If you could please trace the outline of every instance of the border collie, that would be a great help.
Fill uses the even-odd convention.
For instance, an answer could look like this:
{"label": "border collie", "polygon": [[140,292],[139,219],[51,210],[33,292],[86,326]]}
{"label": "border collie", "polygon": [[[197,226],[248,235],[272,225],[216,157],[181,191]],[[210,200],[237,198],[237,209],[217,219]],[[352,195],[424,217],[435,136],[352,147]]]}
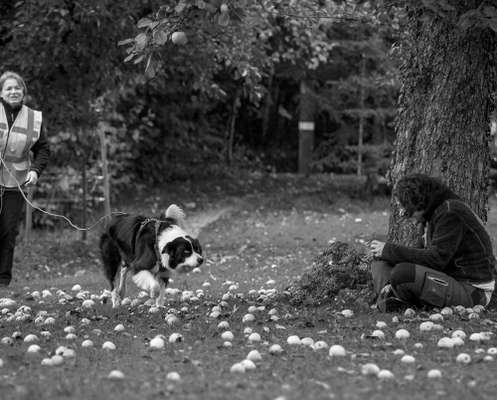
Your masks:
{"label": "border collie", "polygon": [[[126,290],[126,278],[129,271],[133,274],[132,280],[139,288],[148,292],[151,298],[155,298],[157,307],[164,305],[165,289],[169,280],[170,272],[186,273],[201,265],[203,261],[202,250],[198,240],[193,238],[186,233],[181,226],[185,216],[183,211],[177,205],[173,204],[167,208],[164,219],[147,218],[139,215],[124,214],[116,216],[111,219],[100,239],[100,247],[105,275],[110,284],[112,305],[113,309],[119,306]],[[113,283],[120,267],[120,279],[117,289]]]}

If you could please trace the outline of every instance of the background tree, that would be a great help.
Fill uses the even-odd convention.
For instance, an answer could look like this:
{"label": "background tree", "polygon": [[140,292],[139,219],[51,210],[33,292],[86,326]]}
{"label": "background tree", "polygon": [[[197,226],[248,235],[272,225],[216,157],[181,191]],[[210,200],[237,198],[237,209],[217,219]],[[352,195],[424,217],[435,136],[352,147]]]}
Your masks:
{"label": "background tree", "polygon": [[[192,97],[204,104],[203,95],[219,103],[224,102],[225,149],[231,149],[235,130],[240,130],[248,142],[260,146],[263,155],[263,147],[277,145],[280,150],[268,152],[274,156],[288,147],[296,146],[298,105],[283,101],[298,92],[302,82],[307,82],[315,104],[328,104],[327,112],[337,115],[331,108],[341,101],[340,96],[352,88],[357,93],[357,83],[336,86],[333,94],[338,101],[333,104],[326,97],[326,90],[319,98],[319,92],[330,82],[341,78],[342,71],[358,70],[357,54],[367,53],[368,67],[378,70],[372,76],[370,86],[378,87],[379,77],[386,70],[378,66],[379,57],[374,53],[385,52],[385,31],[380,33],[381,21],[377,18],[371,5],[360,1],[237,1],[182,1],[163,1],[156,13],[140,21],[137,26],[140,31],[135,37],[121,41],[129,53],[127,60],[140,61],[157,82],[167,78],[167,91],[172,91],[174,79],[186,75],[182,89],[198,92]],[[386,127],[384,115],[373,112],[373,125]],[[357,110],[358,96],[347,108]],[[186,100],[182,107],[187,108],[196,102]],[[167,101],[163,101],[164,107],[171,111]],[[375,99],[374,89],[368,99]],[[237,124],[237,118],[242,118],[244,123]],[[183,40],[175,40],[180,33]],[[258,104],[263,95],[262,108]],[[367,34],[374,38],[363,39]],[[197,109],[204,114],[210,111]],[[355,36],[354,31],[363,32]],[[216,113],[222,112],[218,106]]]}
{"label": "background tree", "polygon": [[[21,72],[28,79],[35,106],[41,106],[49,123],[49,134],[60,169],[56,175],[62,176],[86,173],[91,178],[101,175],[97,160],[99,153],[95,127],[104,118],[107,126],[113,191],[115,195],[125,187],[155,184],[168,180],[230,173],[240,167],[295,172],[297,147],[298,88],[302,79],[310,82],[314,101],[321,106],[317,111],[317,143],[338,139],[350,147],[348,133],[356,140],[359,83],[357,79],[343,80],[343,71],[350,71],[352,76],[359,73],[358,57],[366,51],[368,80],[364,106],[372,110],[391,107],[395,89],[384,89],[389,85],[378,85],[386,70],[383,60],[390,38],[381,32],[383,26],[368,3],[360,1],[207,1],[155,0],[132,2],[89,1],[82,7],[81,2],[56,0],[46,1],[27,0],[5,5],[0,18],[0,39],[5,45],[5,55],[0,62],[1,69],[11,68]],[[327,161],[313,166],[324,172],[350,173],[356,171],[356,152],[350,149],[344,152],[331,151]],[[377,131],[388,130],[388,119],[373,111],[365,120],[365,141],[378,139]],[[95,113],[94,101],[102,98],[113,105],[103,113]],[[71,185],[64,185],[64,192],[81,192],[80,179],[71,179]],[[237,160],[231,169],[222,164],[225,158]],[[379,47],[365,37],[377,37]]]}
{"label": "background tree", "polygon": [[[495,106],[495,95],[497,80],[497,62],[495,56],[497,45],[497,10],[493,1],[465,0],[438,1],[424,0],[418,3],[410,2],[406,9],[406,35],[402,43],[401,90],[399,100],[396,130],[397,136],[390,178],[393,184],[406,174],[420,172],[440,177],[466,201],[482,219],[486,221],[487,192],[489,165],[489,145],[490,115]],[[401,225],[397,205],[393,202],[389,233],[390,240],[409,242],[414,236],[414,227]]]}
{"label": "background tree", "polygon": [[71,171],[78,171],[82,182],[75,188],[81,197],[83,226],[86,220],[88,178],[94,180],[100,174],[98,137],[94,132],[99,118],[92,105],[97,99],[107,93],[117,90],[124,80],[125,71],[122,65],[122,55],[117,46],[117,41],[129,32],[129,18],[139,13],[144,7],[139,4],[133,8],[132,2],[92,1],[84,2],[55,0],[49,1],[26,0],[13,3],[2,20],[2,25],[8,28],[2,31],[3,46],[0,70],[13,69],[26,77],[31,95],[30,105],[43,110],[53,152],[51,168],[58,167],[58,180],[66,180]]}
{"label": "background tree", "polygon": [[[397,64],[389,51],[398,39],[400,13],[396,9],[389,15],[367,3],[356,6],[350,18],[339,21],[330,21],[327,25],[327,35],[333,46],[328,62],[316,69],[315,80],[320,83],[315,92],[319,109],[318,126],[321,134],[314,158],[314,167],[316,171],[351,173],[360,172],[366,174],[372,173],[384,175],[387,170],[394,135],[393,122],[398,91]],[[364,145],[359,145],[361,126]]]}

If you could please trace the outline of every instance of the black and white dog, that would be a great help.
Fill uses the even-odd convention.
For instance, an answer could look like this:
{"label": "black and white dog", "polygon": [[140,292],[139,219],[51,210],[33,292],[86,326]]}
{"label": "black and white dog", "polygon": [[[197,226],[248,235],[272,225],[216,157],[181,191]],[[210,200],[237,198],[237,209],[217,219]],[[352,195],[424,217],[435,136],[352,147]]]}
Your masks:
{"label": "black and white dog", "polygon": [[[113,308],[119,306],[125,294],[127,273],[131,272],[134,283],[140,288],[148,292],[151,298],[155,298],[157,306],[162,306],[164,302],[165,291],[171,272],[186,273],[201,265],[203,261],[202,250],[198,240],[191,237],[181,227],[185,216],[183,211],[175,204],[169,206],[163,219],[148,218],[137,215],[119,215],[112,218],[100,240],[100,247],[105,275],[110,284],[112,293],[111,297]],[[115,277],[120,267],[120,279],[117,289],[114,284]]]}

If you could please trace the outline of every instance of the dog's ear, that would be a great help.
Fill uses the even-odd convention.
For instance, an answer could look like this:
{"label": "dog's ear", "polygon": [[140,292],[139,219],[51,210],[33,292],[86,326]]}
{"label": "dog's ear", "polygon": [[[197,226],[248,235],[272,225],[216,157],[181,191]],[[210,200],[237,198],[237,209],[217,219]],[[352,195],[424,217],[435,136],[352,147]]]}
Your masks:
{"label": "dog's ear", "polygon": [[161,251],[161,254],[171,254],[173,247],[171,242],[170,242],[166,244],[167,245],[163,247]]}
{"label": "dog's ear", "polygon": [[169,241],[161,250],[161,261],[162,265],[166,268],[173,268],[175,267],[171,265],[171,261],[174,261],[175,246],[170,242]]}
{"label": "dog's ear", "polygon": [[170,267],[170,261],[171,257],[169,253],[166,251],[162,251],[161,256],[160,254],[161,259],[162,260],[160,260],[163,267],[167,269],[168,268]]}
{"label": "dog's ear", "polygon": [[174,219],[179,226],[183,226],[185,218],[185,214],[183,210],[178,206],[175,204],[171,204],[166,210],[164,214],[166,218]]}

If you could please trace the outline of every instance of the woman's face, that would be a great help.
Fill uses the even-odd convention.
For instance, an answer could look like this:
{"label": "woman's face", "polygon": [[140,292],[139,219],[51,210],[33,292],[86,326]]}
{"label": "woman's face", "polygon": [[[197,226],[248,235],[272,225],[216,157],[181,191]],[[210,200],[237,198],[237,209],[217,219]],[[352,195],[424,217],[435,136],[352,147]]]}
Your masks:
{"label": "woman's face", "polygon": [[424,212],[423,210],[407,210],[396,198],[399,209],[399,215],[404,218],[408,218],[413,219],[413,220],[418,222],[422,220]]}
{"label": "woman's face", "polygon": [[23,89],[17,80],[13,78],[8,78],[4,83],[1,89],[1,98],[11,106],[17,106],[21,104],[23,100],[24,96]]}

